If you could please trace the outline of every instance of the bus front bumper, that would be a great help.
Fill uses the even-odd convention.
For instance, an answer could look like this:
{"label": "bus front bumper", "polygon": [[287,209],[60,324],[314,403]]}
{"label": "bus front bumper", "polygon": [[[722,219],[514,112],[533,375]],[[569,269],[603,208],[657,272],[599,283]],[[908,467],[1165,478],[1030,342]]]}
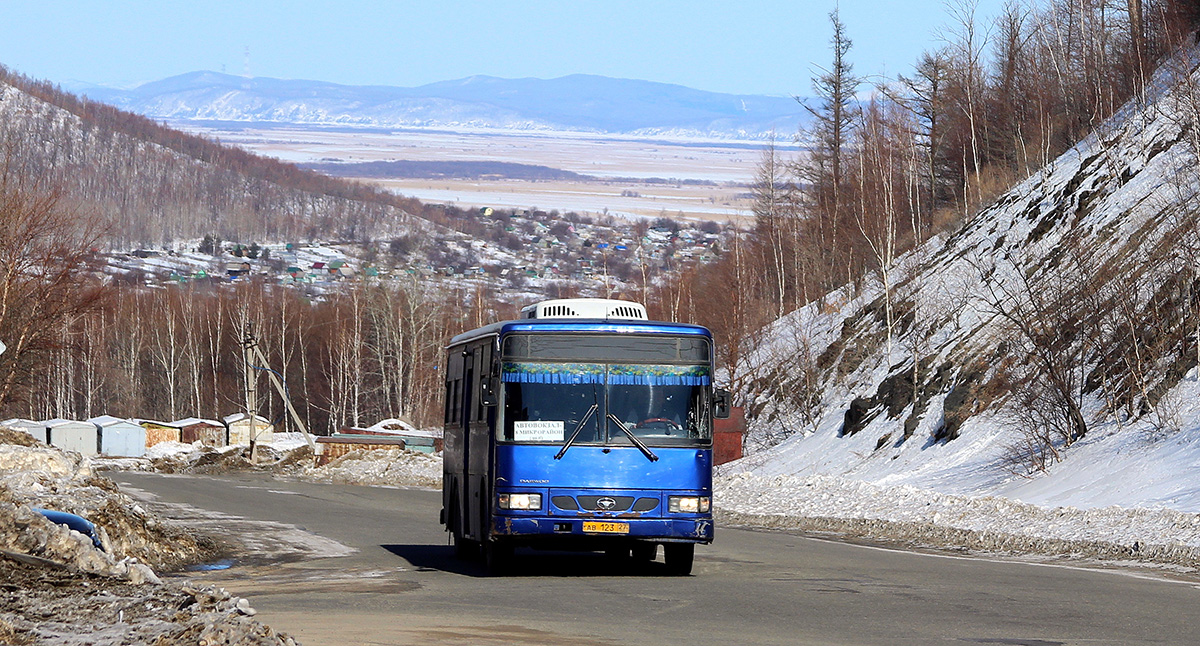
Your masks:
{"label": "bus front bumper", "polygon": [[494,520],[492,536],[516,539],[560,536],[584,539],[593,538],[600,542],[624,539],[665,542],[680,542],[711,543],[714,535],[713,518],[705,516],[681,518],[561,517],[497,516]]}

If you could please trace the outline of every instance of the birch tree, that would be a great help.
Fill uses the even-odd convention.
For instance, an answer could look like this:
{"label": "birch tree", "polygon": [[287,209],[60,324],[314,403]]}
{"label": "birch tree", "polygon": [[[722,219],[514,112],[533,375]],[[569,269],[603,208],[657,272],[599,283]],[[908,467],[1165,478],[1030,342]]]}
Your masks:
{"label": "birch tree", "polygon": [[797,274],[792,259],[798,254],[797,247],[799,243],[794,220],[786,162],[779,158],[773,134],[763,152],[751,189],[754,199],[755,233],[761,252],[766,258],[777,317],[796,307],[794,292],[798,290],[795,282],[803,282],[803,277]]}

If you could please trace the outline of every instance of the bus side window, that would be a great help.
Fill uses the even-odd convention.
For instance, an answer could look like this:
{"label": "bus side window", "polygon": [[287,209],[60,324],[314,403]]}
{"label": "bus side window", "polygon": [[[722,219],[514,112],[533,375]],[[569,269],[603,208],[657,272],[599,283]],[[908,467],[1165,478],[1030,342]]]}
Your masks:
{"label": "bus side window", "polygon": [[455,412],[454,381],[451,380],[447,382],[446,394],[447,400],[447,409],[446,420],[449,425],[454,423]]}
{"label": "bus side window", "polygon": [[462,409],[461,398],[462,395],[461,390],[462,378],[453,379],[451,386],[450,403],[450,422],[455,425],[461,421],[461,413]]}
{"label": "bus side window", "polygon": [[463,408],[462,399],[462,387],[463,375],[465,368],[460,348],[452,348],[448,354],[446,364],[445,413],[444,418],[447,425],[457,424],[462,421]]}
{"label": "bus side window", "polygon": [[492,343],[488,342],[480,347],[476,353],[478,359],[476,373],[479,377],[479,385],[475,411],[475,417],[477,421],[484,422],[488,421],[488,409],[496,404],[495,382],[493,375],[494,369],[493,362]]}
{"label": "bus side window", "polygon": [[471,358],[474,364],[474,368],[473,372],[479,385],[473,389],[474,400],[471,409],[473,421],[477,422],[486,420],[484,412],[485,411],[483,403],[484,397],[484,390],[482,386],[486,382],[487,376],[485,369],[486,363],[482,354],[487,350],[487,345],[474,347]]}

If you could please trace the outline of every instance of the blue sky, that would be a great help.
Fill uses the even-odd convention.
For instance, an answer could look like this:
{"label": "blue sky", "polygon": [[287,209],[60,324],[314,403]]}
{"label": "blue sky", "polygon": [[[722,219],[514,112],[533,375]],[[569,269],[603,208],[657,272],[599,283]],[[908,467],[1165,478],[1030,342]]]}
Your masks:
{"label": "blue sky", "polygon": [[[475,75],[552,78],[577,72],[667,82],[718,92],[783,95],[808,94],[813,66],[828,61],[829,14],[835,1],[525,0],[474,2],[423,0],[413,2],[217,1],[126,0],[121,2],[0,0],[0,63],[21,73],[71,87],[79,83],[130,85],[201,69],[243,74],[248,47],[251,75],[360,84],[412,86]],[[921,51],[938,45],[938,32],[952,19],[943,2],[840,0],[841,16],[854,43],[851,56],[858,74],[905,74]],[[999,12],[1004,0],[978,0],[977,17],[985,25]]]}

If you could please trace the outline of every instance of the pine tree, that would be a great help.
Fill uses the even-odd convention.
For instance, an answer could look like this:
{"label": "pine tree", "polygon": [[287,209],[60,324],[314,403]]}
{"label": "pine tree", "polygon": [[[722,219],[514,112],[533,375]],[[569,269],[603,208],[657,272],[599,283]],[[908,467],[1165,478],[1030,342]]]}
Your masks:
{"label": "pine tree", "polygon": [[811,147],[810,153],[796,169],[796,175],[804,182],[810,215],[818,221],[818,243],[824,272],[824,287],[835,287],[844,276],[839,273],[845,259],[839,249],[848,251],[841,220],[845,217],[846,193],[846,173],[848,145],[859,112],[855,98],[861,79],[855,75],[847,55],[852,44],[836,9],[828,15],[834,31],[830,41],[833,57],[831,66],[813,79],[813,89],[819,104],[815,107],[802,103],[815,119],[805,136]]}

